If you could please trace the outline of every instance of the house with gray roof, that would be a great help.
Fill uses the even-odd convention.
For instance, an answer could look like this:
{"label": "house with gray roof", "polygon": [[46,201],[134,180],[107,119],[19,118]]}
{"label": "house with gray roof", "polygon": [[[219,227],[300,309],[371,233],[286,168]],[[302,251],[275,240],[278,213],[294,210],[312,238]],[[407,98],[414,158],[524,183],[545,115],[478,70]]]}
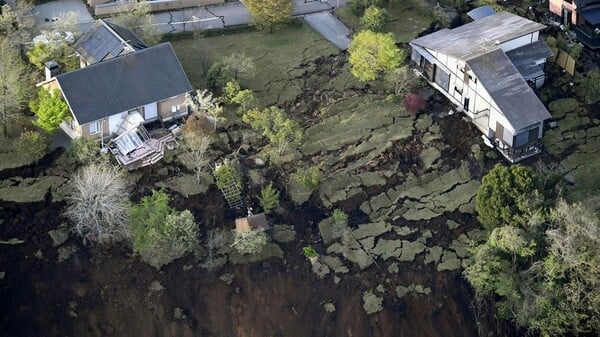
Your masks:
{"label": "house with gray roof", "polygon": [[107,21],[99,19],[95,22],[86,33],[81,36],[73,46],[80,59],[80,64],[82,68],[92,64],[100,62],[116,57],[141,50],[147,48],[144,42],[139,39],[135,34],[128,29]]}
{"label": "house with gray roof", "polygon": [[552,55],[552,51],[539,37],[539,33],[545,26],[507,12],[491,13],[487,12],[476,16],[475,21],[453,29],[443,29],[416,39],[410,42],[412,50],[411,59],[416,71],[436,89],[443,94],[462,111],[465,115],[483,134],[484,141],[491,146],[495,146],[510,162],[516,162],[541,152],[541,141],[544,121],[551,117],[545,106],[541,102],[533,90],[542,86],[544,81],[544,66],[546,59]]}
{"label": "house with gray roof", "polygon": [[119,134],[127,128],[126,124],[132,120],[127,117],[135,114],[144,123],[160,120],[164,122],[187,114],[187,109],[184,105],[185,95],[193,89],[170,43],[164,43],[94,64],[71,72],[55,75],[55,81],[72,113],[74,119],[62,129],[72,137],[110,138]]}

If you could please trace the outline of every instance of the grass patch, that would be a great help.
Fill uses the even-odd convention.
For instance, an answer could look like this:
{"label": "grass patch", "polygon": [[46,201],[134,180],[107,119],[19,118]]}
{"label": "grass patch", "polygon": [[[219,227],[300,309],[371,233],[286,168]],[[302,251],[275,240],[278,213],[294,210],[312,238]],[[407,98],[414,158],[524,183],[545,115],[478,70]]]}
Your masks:
{"label": "grass patch", "polygon": [[231,54],[235,51],[240,51],[253,58],[258,71],[255,77],[251,79],[241,79],[242,85],[255,91],[262,105],[280,104],[286,101],[294,100],[301,92],[300,79],[303,67],[321,56],[339,53],[338,49],[322,37],[306,24],[302,23],[286,27],[273,33],[265,31],[244,32],[232,35],[204,37],[198,35],[176,37],[171,42],[193,86],[200,88],[205,86],[204,80],[206,72],[211,64]]}
{"label": "grass patch", "polygon": [[[406,43],[416,38],[418,34],[428,29],[433,21],[432,14],[415,4],[416,0],[407,0],[405,1],[395,2],[386,8],[390,16],[390,22],[386,30],[387,31],[394,33],[397,43]],[[355,15],[345,6],[336,10],[336,16],[355,32],[361,31],[360,18]]]}

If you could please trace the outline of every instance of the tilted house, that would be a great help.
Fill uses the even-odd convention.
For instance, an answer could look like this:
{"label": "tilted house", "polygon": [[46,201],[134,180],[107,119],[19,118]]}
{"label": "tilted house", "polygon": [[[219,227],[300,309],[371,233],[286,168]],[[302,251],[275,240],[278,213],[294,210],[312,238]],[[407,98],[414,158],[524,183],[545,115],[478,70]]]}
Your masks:
{"label": "tilted house", "polygon": [[560,17],[563,25],[570,26],[575,33],[578,40],[582,42],[591,48],[600,48],[600,0],[549,0],[549,9],[555,16]]}
{"label": "tilted house", "polygon": [[539,33],[545,26],[506,12],[501,12],[489,15],[454,29],[444,29],[411,41],[412,52],[411,59],[420,75],[426,79],[432,86],[443,94],[465,114],[483,134],[486,142],[493,144],[510,162],[516,162],[540,152],[544,120],[550,118],[550,114],[533,91],[532,87],[540,87],[544,81],[544,65],[547,58],[553,53],[539,37]]}

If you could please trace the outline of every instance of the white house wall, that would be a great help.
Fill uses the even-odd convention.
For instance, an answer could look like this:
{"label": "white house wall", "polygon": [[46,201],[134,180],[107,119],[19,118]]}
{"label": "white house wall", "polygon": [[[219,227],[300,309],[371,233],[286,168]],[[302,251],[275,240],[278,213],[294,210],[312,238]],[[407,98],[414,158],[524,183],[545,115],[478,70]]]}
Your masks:
{"label": "white house wall", "polygon": [[[435,58],[439,64],[443,64],[450,72],[450,78],[448,91],[443,90],[436,82],[430,82],[437,90],[443,94],[454,104],[460,107],[464,107],[464,99],[469,97],[468,111],[463,111],[466,115],[473,119],[479,116],[478,113],[483,113],[487,110],[488,118],[487,129],[480,124],[476,123],[474,124],[480,128],[484,127],[481,131],[490,138],[496,129],[496,123],[498,122],[503,126],[504,132],[500,137],[496,136],[504,141],[507,145],[512,145],[515,131],[485,88],[477,79],[474,73],[467,69],[467,74],[471,74],[471,78],[466,85],[464,79],[465,76],[461,69],[465,69],[465,62],[444,54],[439,53],[429,49],[425,49]],[[513,45],[516,45],[532,39],[534,35],[530,34],[525,37],[517,39]],[[455,90],[454,87],[462,89],[462,94]]]}
{"label": "white house wall", "polygon": [[532,43],[538,40],[539,36],[539,32],[534,32],[505,42],[501,44],[500,43],[500,48],[505,52],[515,49],[519,47],[527,45]]}
{"label": "white house wall", "polygon": [[116,133],[119,127],[124,120],[127,114],[127,112],[121,112],[123,113],[116,114],[109,117],[109,129],[111,134]]}

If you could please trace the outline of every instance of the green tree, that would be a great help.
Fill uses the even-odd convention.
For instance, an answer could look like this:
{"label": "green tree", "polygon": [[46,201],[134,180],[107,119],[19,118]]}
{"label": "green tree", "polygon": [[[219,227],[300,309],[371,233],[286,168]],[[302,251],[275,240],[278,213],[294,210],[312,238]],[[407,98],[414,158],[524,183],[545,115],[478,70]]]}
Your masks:
{"label": "green tree", "polygon": [[8,136],[8,123],[26,106],[30,93],[30,84],[27,80],[29,73],[27,67],[17,52],[6,38],[0,38],[0,121],[2,124],[4,137]]}
{"label": "green tree", "polygon": [[363,28],[375,32],[379,32],[383,31],[389,22],[389,15],[386,10],[375,6],[369,6],[365,11],[363,15],[360,20],[360,22]]}
{"label": "green tree", "polygon": [[274,188],[271,181],[269,184],[261,189],[261,193],[258,199],[260,204],[264,211],[264,213],[268,214],[278,205],[279,201],[279,197],[280,195],[278,190]]}
{"label": "green tree", "polygon": [[303,247],[303,253],[305,257],[309,259],[314,258],[318,256],[318,254],[315,249],[311,246],[307,246]]}
{"label": "green tree", "polygon": [[349,47],[349,61],[351,65],[351,73],[361,81],[371,81],[382,77],[391,72],[400,65],[404,57],[403,52],[396,47],[393,34],[376,33],[368,30],[359,33],[355,36]]}
{"label": "green tree", "polygon": [[240,173],[230,164],[226,163],[223,163],[214,170],[215,180],[216,185],[220,190],[224,190],[230,187],[230,183],[234,182],[238,189],[242,189],[243,185],[242,184],[242,177]]}
{"label": "green tree", "polygon": [[17,1],[17,6],[14,8],[6,4],[2,5],[0,13],[0,34],[7,39],[9,43],[19,49],[24,44],[31,41],[31,32],[35,22],[33,16],[29,14],[32,8],[31,4],[27,1]]}
{"label": "green tree", "polygon": [[539,178],[534,171],[527,167],[519,165],[514,165],[507,167],[497,163],[496,166],[483,177],[481,186],[479,188],[476,195],[476,209],[479,220],[485,228],[490,229],[504,225],[517,225],[523,222],[525,217],[530,214],[531,209],[539,197]]}
{"label": "green tree", "polygon": [[582,82],[582,92],[586,99],[590,103],[594,103],[600,101],[600,71],[599,69],[588,72]]}
{"label": "green tree", "polygon": [[157,27],[154,24],[154,18],[151,12],[150,4],[146,1],[141,1],[137,2],[134,2],[130,10],[122,12],[114,18],[114,22],[118,25],[125,27],[129,29],[146,44],[151,46],[157,44],[162,38],[161,34]]}
{"label": "green tree", "polygon": [[90,138],[80,137],[71,141],[72,147],[72,153],[79,163],[86,165],[96,162],[99,162],[108,158],[100,152],[100,147],[97,141]]}
{"label": "green tree", "polygon": [[206,74],[206,86],[212,89],[217,89],[222,88],[230,81],[234,78],[232,70],[224,62],[221,61],[213,63]]}
{"label": "green tree", "polygon": [[306,169],[299,169],[293,176],[296,181],[297,182],[308,190],[312,191],[318,186],[322,178],[322,175],[319,166],[312,166]]}
{"label": "green tree", "polygon": [[382,7],[387,4],[391,0],[351,0],[349,1],[348,1],[347,5],[351,12],[357,16],[359,16],[363,14],[367,8],[372,7],[370,6]]}
{"label": "green tree", "polygon": [[75,54],[74,49],[64,41],[52,41],[47,43],[37,42],[27,53],[28,58],[30,63],[34,65],[38,70],[43,70],[46,62],[52,60],[57,61],[64,70],[68,72],[79,68],[79,61]]}
{"label": "green tree", "polygon": [[56,89],[52,92],[50,92],[44,88],[41,88],[38,93],[38,98],[30,102],[30,108],[35,114],[37,118],[34,123],[45,131],[51,133],[58,129],[61,123],[71,119],[71,115],[67,105],[61,96],[60,90]]}
{"label": "green tree", "polygon": [[243,121],[251,125],[252,128],[260,132],[269,139],[272,144],[276,146],[278,154],[282,154],[290,143],[298,143],[302,137],[302,131],[298,123],[286,116],[284,111],[274,106],[262,110],[254,109],[244,114]]}
{"label": "green tree", "polygon": [[26,131],[22,132],[17,142],[17,148],[19,152],[19,155],[25,156],[30,161],[37,161],[42,158],[47,151],[49,146],[48,140],[46,136],[38,132],[34,131]]}
{"label": "green tree", "polygon": [[294,0],[245,0],[244,3],[248,9],[252,16],[254,25],[261,29],[268,29],[271,31],[280,25],[289,21],[294,8]]}
{"label": "green tree", "polygon": [[169,207],[169,196],[162,190],[154,190],[150,196],[143,197],[139,203],[133,205],[130,212],[129,227],[133,236],[134,250],[140,256],[142,260],[158,269],[167,264],[193,251],[199,247],[198,235],[199,235],[198,227],[191,212],[186,210],[179,212]]}

